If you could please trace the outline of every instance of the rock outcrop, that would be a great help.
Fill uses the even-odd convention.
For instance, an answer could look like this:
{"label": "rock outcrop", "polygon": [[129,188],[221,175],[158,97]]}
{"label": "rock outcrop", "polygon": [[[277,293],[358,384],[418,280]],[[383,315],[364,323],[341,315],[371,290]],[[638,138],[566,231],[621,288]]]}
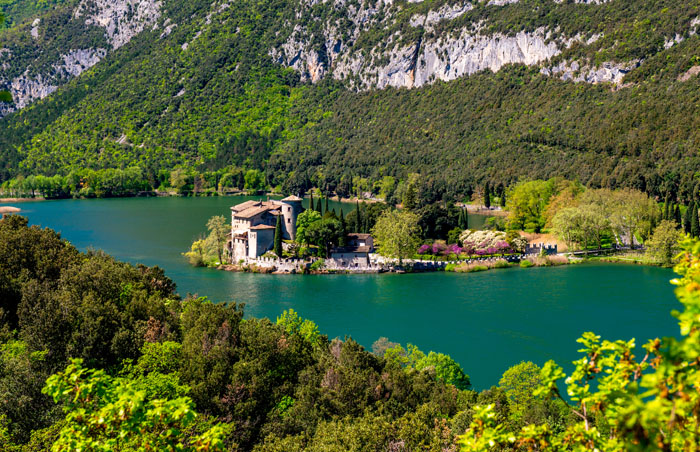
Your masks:
{"label": "rock outcrop", "polygon": [[162,2],[158,0],[121,0],[117,1],[103,0],[82,0],[73,13],[77,19],[85,15],[87,24],[100,26],[105,29],[105,35],[114,50],[127,43],[136,35],[145,29],[155,27],[161,15]]}
{"label": "rock outcrop", "polygon": [[[161,15],[162,2],[158,0],[120,0],[116,1],[98,0],[82,0],[72,13],[72,20],[79,21],[87,26],[93,25],[104,29],[105,38],[111,48],[96,47],[72,49],[50,49],[60,51],[56,60],[39,62],[46,52],[41,49],[44,22],[39,18],[34,19],[30,25],[18,30],[28,33],[37,45],[36,59],[31,61],[23,67],[12,67],[12,49],[0,49],[1,53],[9,59],[0,68],[0,88],[8,89],[13,96],[13,104],[0,103],[0,118],[26,106],[53,93],[59,86],[76,77],[102,60],[108,53],[122,46],[143,30],[155,28]],[[170,23],[165,30],[167,35],[175,25]]]}

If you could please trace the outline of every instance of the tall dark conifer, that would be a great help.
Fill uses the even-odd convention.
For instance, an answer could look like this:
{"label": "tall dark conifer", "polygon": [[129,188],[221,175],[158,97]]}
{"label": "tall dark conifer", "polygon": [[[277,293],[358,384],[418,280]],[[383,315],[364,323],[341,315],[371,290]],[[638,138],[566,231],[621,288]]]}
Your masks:
{"label": "tall dark conifer", "polygon": [[325,207],[324,211],[327,212],[329,211],[329,203],[327,195],[325,198]]}
{"label": "tall dark conifer", "polygon": [[485,185],[484,190],[484,207],[488,209],[490,209],[491,205],[490,198],[491,198],[490,187],[488,181]]}
{"label": "tall dark conifer", "polygon": [[690,201],[689,205],[687,207],[684,215],[683,224],[684,232],[686,233],[690,233],[691,228],[692,214],[692,210],[694,207],[694,202]]}
{"label": "tall dark conifer", "polygon": [[678,204],[675,206],[674,213],[674,220],[678,226],[679,227],[681,227],[682,222],[680,208]]}
{"label": "tall dark conifer", "polygon": [[506,194],[505,190],[503,190],[500,196],[500,207],[504,209],[505,209],[506,205]]}
{"label": "tall dark conifer", "polygon": [[342,247],[347,245],[347,227],[342,208],[341,206],[340,211],[340,215],[339,219],[340,223],[340,228],[338,240],[338,246]]}
{"label": "tall dark conifer", "polygon": [[360,208],[359,201],[356,201],[356,212],[355,223],[356,221],[355,227],[355,231],[353,232],[362,232],[362,228],[363,226],[361,210]]}
{"label": "tall dark conifer", "polygon": [[313,190],[312,190],[308,193],[310,194],[309,209],[310,210],[315,210],[313,195]]}
{"label": "tall dark conifer", "polygon": [[281,219],[282,215],[280,213],[277,218],[275,229],[274,242],[274,253],[280,258],[282,257],[282,253],[283,249],[282,244],[282,226]]}
{"label": "tall dark conifer", "polygon": [[323,212],[322,199],[320,196],[317,201],[316,207],[316,211],[323,216]]}
{"label": "tall dark conifer", "polygon": [[669,193],[667,193],[665,198],[664,207],[663,220],[667,220],[671,219],[672,214],[670,210],[671,198]]}
{"label": "tall dark conifer", "polygon": [[697,204],[693,203],[692,207],[691,218],[691,228],[690,233],[692,237],[697,238],[700,234],[700,225],[698,217],[698,213]]}

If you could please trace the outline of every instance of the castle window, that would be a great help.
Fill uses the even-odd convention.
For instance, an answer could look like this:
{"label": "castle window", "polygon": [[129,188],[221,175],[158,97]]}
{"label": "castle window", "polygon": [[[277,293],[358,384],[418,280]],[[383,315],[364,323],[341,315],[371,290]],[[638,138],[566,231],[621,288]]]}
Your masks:
{"label": "castle window", "polygon": [[291,223],[291,219],[289,217],[287,220],[288,223]]}
{"label": "castle window", "polygon": [[289,207],[287,207],[288,212],[291,211],[291,208]]}

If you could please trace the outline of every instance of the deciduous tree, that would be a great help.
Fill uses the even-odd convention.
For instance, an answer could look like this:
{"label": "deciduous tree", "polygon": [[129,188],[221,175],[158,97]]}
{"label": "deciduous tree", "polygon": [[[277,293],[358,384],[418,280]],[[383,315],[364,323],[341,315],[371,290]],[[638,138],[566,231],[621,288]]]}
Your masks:
{"label": "deciduous tree", "polygon": [[418,225],[418,216],[414,213],[404,210],[386,210],[379,218],[376,224],[372,230],[372,234],[379,253],[384,256],[392,258],[398,258],[400,266],[403,260],[413,255],[419,242],[420,233],[420,229]]}

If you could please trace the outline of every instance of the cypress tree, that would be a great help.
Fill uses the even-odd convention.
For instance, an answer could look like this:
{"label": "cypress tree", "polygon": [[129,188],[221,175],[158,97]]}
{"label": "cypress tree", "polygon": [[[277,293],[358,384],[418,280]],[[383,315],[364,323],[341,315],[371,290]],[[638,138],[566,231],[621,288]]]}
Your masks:
{"label": "cypress tree", "polygon": [[282,256],[282,226],[281,219],[282,215],[280,213],[277,218],[275,229],[274,244],[274,252],[280,259]]}
{"label": "cypress tree", "polygon": [[489,184],[488,181],[485,185],[484,190],[484,206],[486,209],[490,209],[491,205],[490,201],[490,197],[491,197]]}
{"label": "cypress tree", "polygon": [[692,210],[694,205],[694,201],[690,201],[689,205],[687,207],[684,215],[683,224],[684,232],[686,233],[690,233],[691,225],[692,217],[691,219],[692,214]]}
{"label": "cypress tree", "polygon": [[506,205],[506,194],[505,190],[503,190],[500,196],[500,207],[504,209],[505,209]]}
{"label": "cypress tree", "polygon": [[402,200],[403,207],[409,210],[416,208],[417,198],[416,190],[413,184],[409,184],[407,187]]}
{"label": "cypress tree", "polygon": [[316,207],[316,211],[323,216],[323,212],[322,199],[320,196],[317,201]]}
{"label": "cypress tree", "polygon": [[458,227],[462,230],[464,230],[465,229],[464,224],[464,208],[461,208],[460,211],[458,219]]}
{"label": "cypress tree", "polygon": [[670,195],[671,194],[667,193],[665,198],[664,207],[663,220],[669,220],[671,215],[669,207],[670,203]]}
{"label": "cypress tree", "polygon": [[697,238],[700,234],[700,224],[698,218],[698,211],[697,206],[694,202],[692,206],[691,219],[691,228],[690,233],[692,237]]}
{"label": "cypress tree", "polygon": [[675,206],[674,213],[674,219],[677,225],[680,227],[682,221],[681,218],[680,208],[678,204]]}
{"label": "cypress tree", "polygon": [[329,206],[328,199],[326,196],[325,201],[325,207],[324,211],[327,212],[329,211]]}
{"label": "cypress tree", "polygon": [[466,207],[464,210],[464,226],[463,230],[469,229],[469,223],[468,210]]}
{"label": "cypress tree", "polygon": [[342,247],[347,245],[346,244],[347,232],[347,228],[345,220],[343,214],[342,208],[340,208],[340,228],[338,240],[338,246]]}
{"label": "cypress tree", "polygon": [[309,206],[309,210],[313,210],[315,209],[314,204],[313,194],[313,190],[312,190],[308,193],[310,193],[310,199]]}
{"label": "cypress tree", "polygon": [[356,217],[355,222],[356,220],[355,228],[357,229],[353,232],[362,232],[361,230],[363,226],[361,211],[359,203],[359,201],[356,201]]}

